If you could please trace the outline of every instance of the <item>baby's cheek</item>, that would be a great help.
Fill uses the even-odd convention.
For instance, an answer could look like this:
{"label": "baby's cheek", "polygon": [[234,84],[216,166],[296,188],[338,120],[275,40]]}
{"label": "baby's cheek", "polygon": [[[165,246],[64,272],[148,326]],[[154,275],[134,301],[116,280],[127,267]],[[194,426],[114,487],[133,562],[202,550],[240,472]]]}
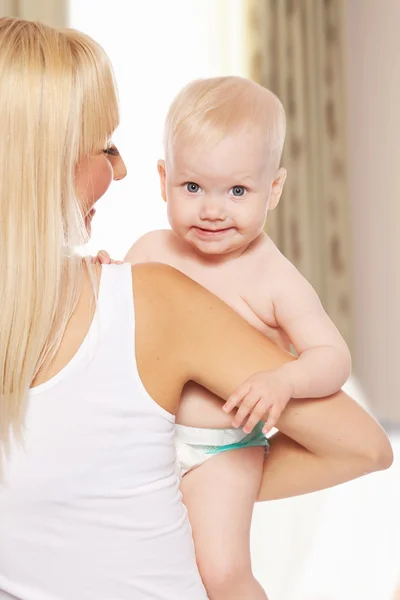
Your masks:
{"label": "baby's cheek", "polygon": [[242,214],[238,220],[243,230],[249,233],[249,234],[253,233],[257,234],[264,224],[264,220],[259,214],[255,214],[250,211],[248,213]]}
{"label": "baby's cheek", "polygon": [[180,202],[175,199],[167,202],[168,214],[169,219],[172,224],[177,228],[181,227],[185,225],[190,221],[191,217],[191,211],[185,202]]}
{"label": "baby's cheek", "polygon": [[177,211],[175,206],[171,205],[173,204],[169,202],[167,202],[167,215],[169,223],[173,231],[178,234],[180,233],[181,222],[178,211]]}
{"label": "baby's cheek", "polygon": [[267,215],[266,215],[265,211],[261,210],[258,210],[257,212],[252,215],[251,214],[251,218],[249,222],[249,227],[250,227],[255,231],[259,232],[258,231],[262,230],[265,224]]}

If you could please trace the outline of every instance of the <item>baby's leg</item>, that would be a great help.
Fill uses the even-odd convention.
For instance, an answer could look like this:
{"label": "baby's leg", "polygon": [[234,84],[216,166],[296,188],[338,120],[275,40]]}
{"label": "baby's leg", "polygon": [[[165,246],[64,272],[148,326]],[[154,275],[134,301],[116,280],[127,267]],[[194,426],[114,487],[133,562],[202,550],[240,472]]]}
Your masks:
{"label": "baby's leg", "polygon": [[250,554],[250,530],[253,507],[258,495],[264,462],[265,448],[253,447],[222,452],[188,473],[181,482],[183,500],[187,508],[192,528],[198,566],[210,600],[266,600],[267,596],[252,574]]}

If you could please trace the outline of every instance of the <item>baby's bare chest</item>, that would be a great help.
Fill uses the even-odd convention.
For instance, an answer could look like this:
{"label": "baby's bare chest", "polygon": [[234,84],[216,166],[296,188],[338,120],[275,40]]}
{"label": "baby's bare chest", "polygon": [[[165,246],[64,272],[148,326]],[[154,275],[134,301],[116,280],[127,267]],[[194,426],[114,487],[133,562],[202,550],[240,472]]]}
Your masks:
{"label": "baby's bare chest", "polygon": [[276,328],[277,324],[274,316],[273,297],[271,292],[267,274],[258,270],[256,264],[252,264],[251,261],[236,261],[227,265],[211,266],[200,265],[194,262],[182,260],[178,257],[170,256],[170,264],[180,270],[216,295],[235,310],[238,314],[253,326],[266,335],[271,327]]}

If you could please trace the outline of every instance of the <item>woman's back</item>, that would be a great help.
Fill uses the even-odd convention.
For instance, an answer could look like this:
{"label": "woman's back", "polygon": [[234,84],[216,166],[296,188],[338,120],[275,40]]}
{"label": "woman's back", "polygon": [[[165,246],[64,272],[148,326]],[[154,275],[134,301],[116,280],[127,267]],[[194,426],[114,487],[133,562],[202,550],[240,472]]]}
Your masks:
{"label": "woman's back", "polygon": [[197,570],[189,524],[181,500],[174,468],[175,460],[173,441],[174,417],[151,399],[141,383],[136,365],[131,269],[129,265],[103,266],[96,312],[87,335],[75,356],[58,374],[30,391],[23,450],[13,446],[0,494],[0,598],[8,598],[10,594],[24,600],[85,598],[129,600],[156,598],[168,600],[204,599],[206,595]]}

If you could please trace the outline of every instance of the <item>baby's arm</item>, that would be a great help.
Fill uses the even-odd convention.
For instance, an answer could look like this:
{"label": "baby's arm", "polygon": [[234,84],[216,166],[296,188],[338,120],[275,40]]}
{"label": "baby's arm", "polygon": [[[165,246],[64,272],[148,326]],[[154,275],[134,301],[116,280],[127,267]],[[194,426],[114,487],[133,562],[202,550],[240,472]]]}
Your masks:
{"label": "baby's arm", "polygon": [[282,367],[279,372],[287,378],[291,385],[293,398],[314,398],[328,396],[338,391],[347,380],[351,372],[351,355],[346,343],[333,323],[326,313],[315,291],[308,281],[301,275],[293,265],[284,259],[282,266],[282,274],[273,299],[276,320],[279,325],[287,334],[299,357],[297,361]]}
{"label": "baby's arm", "polygon": [[229,412],[239,405],[239,409],[233,420],[233,426],[240,426],[245,422],[244,431],[249,433],[267,411],[269,416],[263,431],[267,434],[275,425],[290,398],[318,398],[328,396],[338,391],[350,375],[351,369],[351,357],[348,347],[337,329],[324,310],[314,289],[289,261],[278,253],[273,257],[274,263],[270,274],[274,311],[277,324],[287,335],[299,356],[298,360],[284,365],[273,371],[257,374],[248,379],[236,390],[224,407],[225,412]]}
{"label": "baby's arm", "polygon": [[[147,391],[167,412],[177,412],[184,384],[189,381],[195,381],[226,401],[236,387],[253,373],[277,369],[296,359],[276,346],[242,319],[218,298],[174,269],[155,264],[135,266],[133,272],[136,322],[135,335],[139,373]],[[353,479],[369,472],[390,467],[393,460],[392,450],[386,434],[371,416],[355,402],[340,392],[331,397],[312,402],[307,399],[291,400],[277,422],[280,431],[273,439],[269,456],[264,463],[264,474],[260,499],[271,500],[314,491]]]}

